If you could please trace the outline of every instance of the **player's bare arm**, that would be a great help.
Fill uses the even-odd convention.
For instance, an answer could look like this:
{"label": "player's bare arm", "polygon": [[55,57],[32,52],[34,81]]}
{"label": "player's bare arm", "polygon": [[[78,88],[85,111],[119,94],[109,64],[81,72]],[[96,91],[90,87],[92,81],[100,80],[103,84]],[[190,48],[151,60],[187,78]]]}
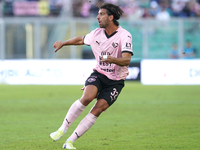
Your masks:
{"label": "player's bare arm", "polygon": [[132,55],[129,53],[125,52],[123,53],[122,54],[122,58],[116,58],[109,55],[107,57],[107,59],[106,59],[102,57],[101,61],[104,62],[109,63],[113,63],[120,66],[128,66],[130,64],[131,58]]}
{"label": "player's bare arm", "polygon": [[70,39],[66,41],[56,41],[53,46],[55,48],[54,52],[56,52],[64,46],[69,45],[83,45],[84,44],[83,41],[83,36],[77,36],[77,37]]}

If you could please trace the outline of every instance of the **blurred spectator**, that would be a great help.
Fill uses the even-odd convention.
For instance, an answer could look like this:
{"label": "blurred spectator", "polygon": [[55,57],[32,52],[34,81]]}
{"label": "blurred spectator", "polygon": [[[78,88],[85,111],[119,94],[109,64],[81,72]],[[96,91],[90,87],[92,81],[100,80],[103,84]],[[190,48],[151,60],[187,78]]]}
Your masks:
{"label": "blurred spectator", "polygon": [[154,1],[158,3],[160,3],[161,0],[150,0],[150,2]]}
{"label": "blurred spectator", "polygon": [[91,15],[89,16],[95,16],[96,17],[98,13],[99,10],[97,6],[102,5],[100,4],[104,3],[104,0],[97,0],[95,1],[91,1],[91,11],[90,9]]}
{"label": "blurred spectator", "polygon": [[181,17],[182,15],[182,11],[185,6],[185,2],[180,0],[173,0],[173,2],[171,4],[172,11],[172,15],[175,17]]}
{"label": "blurred spectator", "polygon": [[132,0],[125,0],[124,2],[123,0],[122,8],[124,12],[124,17],[128,18],[129,19],[138,19],[143,17],[144,13],[144,12],[143,8],[140,7],[139,2],[140,1]]}
{"label": "blurred spectator", "polygon": [[15,1],[13,0],[4,0],[4,2],[9,3],[11,3]]}
{"label": "blurred spectator", "polygon": [[[142,0],[144,1],[136,0],[90,0],[92,1],[86,0],[71,0],[72,1],[72,5],[73,15],[75,17],[97,17],[96,16],[98,12],[98,8],[95,6],[101,3],[106,2],[113,3],[119,5],[124,11],[125,12],[123,17],[126,17],[130,19],[132,19],[154,17],[160,20],[168,20],[172,17],[200,17],[200,0]],[[65,2],[70,0],[1,0],[0,1],[4,2],[3,7],[4,8],[0,10],[3,11],[4,16],[12,16],[13,14],[13,2],[16,1],[45,1],[49,2],[50,8],[50,14],[53,15],[58,15],[62,9]]]}
{"label": "blurred spectator", "polygon": [[81,17],[89,17],[90,15],[91,4],[90,3],[88,0],[82,0],[81,11]]}
{"label": "blurred spectator", "polygon": [[146,18],[152,17],[151,16],[151,15],[149,11],[149,8],[147,7],[143,7],[143,16],[141,17]]}
{"label": "blurred spectator", "polygon": [[179,51],[176,43],[175,42],[172,46],[172,48],[169,55],[171,59],[178,59],[179,57]]}
{"label": "blurred spectator", "polygon": [[182,16],[185,17],[194,17],[195,15],[195,14],[192,10],[191,12],[192,7],[190,6],[192,6],[190,2],[187,2],[185,6],[182,11]]}
{"label": "blurred spectator", "polygon": [[73,1],[72,8],[73,12],[73,16],[76,17],[82,16],[81,15],[81,11],[80,13],[81,5],[81,1],[75,0],[77,1]]}
{"label": "blurred spectator", "polygon": [[192,0],[191,2],[190,0],[190,11],[194,13],[196,17],[197,16],[200,16],[200,5],[196,0]]}
{"label": "blurred spectator", "polygon": [[117,4],[118,2],[118,0],[104,0],[104,2]]}
{"label": "blurred spectator", "polygon": [[[51,6],[52,5],[57,6],[61,6],[66,2],[64,0],[48,0]],[[32,0],[27,0],[30,1],[34,1]]]}
{"label": "blurred spectator", "polygon": [[158,1],[151,1],[150,4],[149,12],[152,17],[155,17],[158,12],[160,11],[160,7],[157,2]]}
{"label": "blurred spectator", "polygon": [[186,59],[191,59],[195,58],[196,50],[192,45],[191,41],[187,40],[189,41],[186,41],[186,43],[183,53],[184,55],[182,56]]}
{"label": "blurred spectator", "polygon": [[160,4],[161,9],[160,10],[156,15],[155,17],[157,20],[166,21],[170,20],[171,17],[169,12],[167,10],[168,5],[167,1],[161,1]]}

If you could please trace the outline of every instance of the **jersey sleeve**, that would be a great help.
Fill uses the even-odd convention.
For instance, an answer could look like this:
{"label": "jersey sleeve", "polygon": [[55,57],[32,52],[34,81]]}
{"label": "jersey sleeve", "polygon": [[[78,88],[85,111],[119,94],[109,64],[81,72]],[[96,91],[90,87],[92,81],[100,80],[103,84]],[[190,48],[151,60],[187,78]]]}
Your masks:
{"label": "jersey sleeve", "polygon": [[125,52],[131,53],[133,56],[132,43],[132,37],[130,33],[125,33],[127,34],[124,34],[122,41],[122,53]]}
{"label": "jersey sleeve", "polygon": [[91,45],[91,44],[95,30],[92,31],[86,35],[84,37],[84,44],[87,45]]}

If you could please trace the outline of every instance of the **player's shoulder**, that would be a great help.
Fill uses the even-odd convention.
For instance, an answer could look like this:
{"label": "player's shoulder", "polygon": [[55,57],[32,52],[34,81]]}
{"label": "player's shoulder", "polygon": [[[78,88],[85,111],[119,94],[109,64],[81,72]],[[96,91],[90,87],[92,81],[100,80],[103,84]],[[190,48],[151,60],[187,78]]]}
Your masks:
{"label": "player's shoulder", "polygon": [[[97,28],[95,29],[91,31],[89,31],[91,32],[87,34],[91,37],[89,38],[93,38],[97,36],[101,36],[99,35],[103,33],[103,30],[101,28]],[[86,34],[86,36],[87,36],[87,35]]]}
{"label": "player's shoulder", "polygon": [[91,31],[95,34],[98,34],[104,32],[104,29],[102,28],[97,28]]}
{"label": "player's shoulder", "polygon": [[127,35],[127,37],[132,38],[132,36],[130,32],[123,28],[124,27],[119,26],[118,31],[122,33],[120,34]]}

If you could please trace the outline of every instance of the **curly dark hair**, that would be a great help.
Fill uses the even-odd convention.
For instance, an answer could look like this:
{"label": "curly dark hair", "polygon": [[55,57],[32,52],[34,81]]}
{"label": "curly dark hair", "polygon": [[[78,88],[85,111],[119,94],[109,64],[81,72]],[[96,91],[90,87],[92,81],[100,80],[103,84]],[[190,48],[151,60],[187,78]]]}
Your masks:
{"label": "curly dark hair", "polygon": [[99,9],[106,9],[107,10],[107,14],[110,16],[111,15],[113,15],[113,21],[116,26],[119,26],[119,22],[116,20],[119,20],[123,13],[124,13],[122,9],[118,6],[110,3],[103,3],[103,4],[98,6]]}

